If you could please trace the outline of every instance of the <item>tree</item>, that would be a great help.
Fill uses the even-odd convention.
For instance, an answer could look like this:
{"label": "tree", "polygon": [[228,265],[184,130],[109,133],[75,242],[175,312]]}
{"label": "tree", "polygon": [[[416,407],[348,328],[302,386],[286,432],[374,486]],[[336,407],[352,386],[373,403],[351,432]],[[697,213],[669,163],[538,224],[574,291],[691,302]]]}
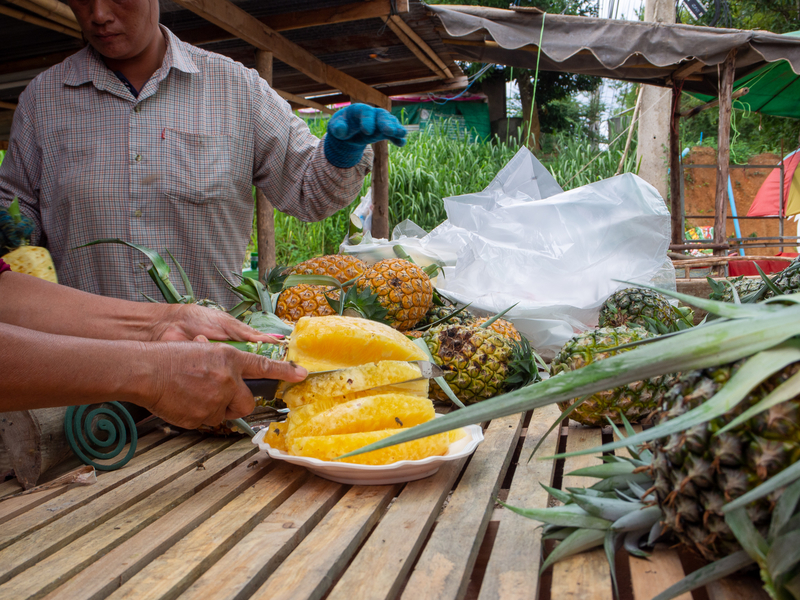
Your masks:
{"label": "tree", "polygon": [[[551,133],[564,126],[563,111],[548,109],[557,105],[557,101],[565,99],[577,92],[591,92],[598,88],[601,82],[600,78],[561,72],[541,71],[537,73],[533,70],[497,65],[496,69],[487,71],[477,80],[498,75],[498,70],[506,81],[516,81],[519,90],[523,116],[523,129],[528,136],[526,145],[533,150],[541,149],[541,132]],[[521,6],[536,7],[551,13],[597,16],[597,2],[587,0],[523,0],[516,3]],[[498,8],[508,8],[510,0],[463,0],[456,2],[449,0],[431,0],[430,4],[455,4],[488,6]],[[471,64],[466,69],[467,74],[474,75],[481,69],[482,65]]]}

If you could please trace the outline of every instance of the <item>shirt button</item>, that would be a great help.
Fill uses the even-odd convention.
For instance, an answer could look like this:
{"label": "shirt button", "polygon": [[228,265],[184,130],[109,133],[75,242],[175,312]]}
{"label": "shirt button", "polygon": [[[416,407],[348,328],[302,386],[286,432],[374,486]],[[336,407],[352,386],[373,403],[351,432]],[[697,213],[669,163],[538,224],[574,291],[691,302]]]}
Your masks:
{"label": "shirt button", "polygon": [[140,162],[142,160],[142,156],[139,154],[138,153],[135,157],[135,161],[138,162]]}
{"label": "shirt button", "polygon": [[137,114],[138,113],[141,111],[141,106],[138,104],[134,106],[134,110]]}
{"label": "shirt button", "polygon": [[136,217],[141,217],[142,215],[142,211],[138,209],[134,211],[133,216]]}

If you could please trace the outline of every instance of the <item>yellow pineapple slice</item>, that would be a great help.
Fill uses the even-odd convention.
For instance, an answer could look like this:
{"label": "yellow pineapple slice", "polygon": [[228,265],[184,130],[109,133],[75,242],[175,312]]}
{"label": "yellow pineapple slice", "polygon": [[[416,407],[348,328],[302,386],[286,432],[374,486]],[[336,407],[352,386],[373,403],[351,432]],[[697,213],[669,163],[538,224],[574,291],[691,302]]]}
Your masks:
{"label": "yellow pineapple slice", "polygon": [[293,423],[288,430],[288,438],[312,436],[336,435],[411,427],[434,418],[434,410],[432,402],[428,398],[399,394],[379,394],[355,399],[329,407],[325,402],[307,405],[302,413],[291,419]]}
{"label": "yellow pineapple slice", "polygon": [[286,432],[288,428],[287,423],[271,423],[268,431],[262,439],[273,448],[284,451],[287,451],[286,440]]}
{"label": "yellow pineapple slice", "polygon": [[313,372],[362,365],[368,363],[389,360],[427,360],[425,353],[403,334],[386,325],[362,318],[333,315],[321,317],[304,317],[298,320],[289,341],[286,359],[295,362]]}
{"label": "yellow pineapple slice", "polygon": [[283,388],[282,399],[287,406],[293,410],[303,405],[318,402],[323,400],[337,403],[377,393],[398,392],[428,398],[428,379],[404,384],[394,387],[381,388],[380,392],[372,392],[371,388],[420,377],[420,370],[416,365],[401,361],[381,361],[310,377],[300,383]]}
{"label": "yellow pineapple slice", "polygon": [[[344,454],[397,433],[404,429],[388,429],[388,430],[323,436],[291,437],[287,442],[288,452],[293,455],[311,457],[327,461],[331,461]],[[342,459],[341,462],[374,465],[389,464],[403,460],[417,460],[432,456],[443,455],[447,452],[450,442],[450,433],[447,432],[392,446],[379,450]]]}
{"label": "yellow pineapple slice", "polygon": [[53,283],[57,283],[56,272],[52,258],[48,250],[44,247],[32,246],[21,246],[10,252],[2,256],[3,260],[8,264],[12,271],[29,275],[49,281]]}

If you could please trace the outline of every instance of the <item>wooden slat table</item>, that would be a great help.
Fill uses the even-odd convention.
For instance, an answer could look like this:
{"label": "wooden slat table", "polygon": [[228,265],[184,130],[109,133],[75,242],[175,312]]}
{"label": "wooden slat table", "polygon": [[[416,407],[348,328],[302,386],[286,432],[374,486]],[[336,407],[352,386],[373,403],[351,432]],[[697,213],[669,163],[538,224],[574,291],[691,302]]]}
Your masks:
{"label": "wooden slat table", "polygon": [[[559,411],[551,407],[526,415],[516,415],[488,423],[483,442],[472,457],[448,465],[429,478],[405,484],[381,486],[346,486],[321,479],[300,468],[270,460],[246,439],[204,437],[196,433],[158,429],[141,438],[136,457],[123,469],[99,474],[97,483],[83,487],[64,487],[23,495],[15,481],[0,483],[0,599],[34,598],[65,599],[316,599],[341,600],[374,599],[555,599],[612,600],[612,582],[602,550],[580,555],[556,565],[539,578],[538,569],[544,553],[539,524],[503,509],[496,501],[498,497],[516,506],[539,507],[555,504],[539,482],[564,487],[586,484],[584,480],[563,474],[598,460],[594,457],[578,457],[563,464],[529,458],[533,447],[547,434],[538,455],[598,445],[603,438],[601,431],[573,425],[546,433]],[[617,555],[617,574],[623,599],[646,600],[684,576],[684,566],[677,551],[660,547],[649,561]],[[766,599],[756,580],[746,579],[725,580],[705,590],[710,600]]]}

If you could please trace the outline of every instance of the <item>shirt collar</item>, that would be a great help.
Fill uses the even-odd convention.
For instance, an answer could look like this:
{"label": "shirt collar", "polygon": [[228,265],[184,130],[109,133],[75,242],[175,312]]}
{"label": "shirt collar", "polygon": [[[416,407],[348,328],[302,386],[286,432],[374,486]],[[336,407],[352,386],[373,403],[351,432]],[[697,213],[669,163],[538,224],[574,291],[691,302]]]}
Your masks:
{"label": "shirt collar", "polygon": [[[105,64],[93,47],[88,45],[80,51],[66,59],[66,71],[64,77],[64,84],[70,86],[79,86],[91,81],[98,90],[118,91],[120,89],[127,91],[119,80]],[[201,72],[192,59],[188,44],[183,42],[164,26],[159,25],[164,34],[167,45],[165,56],[161,66],[154,74],[157,84],[164,79],[172,68],[190,74]]]}

